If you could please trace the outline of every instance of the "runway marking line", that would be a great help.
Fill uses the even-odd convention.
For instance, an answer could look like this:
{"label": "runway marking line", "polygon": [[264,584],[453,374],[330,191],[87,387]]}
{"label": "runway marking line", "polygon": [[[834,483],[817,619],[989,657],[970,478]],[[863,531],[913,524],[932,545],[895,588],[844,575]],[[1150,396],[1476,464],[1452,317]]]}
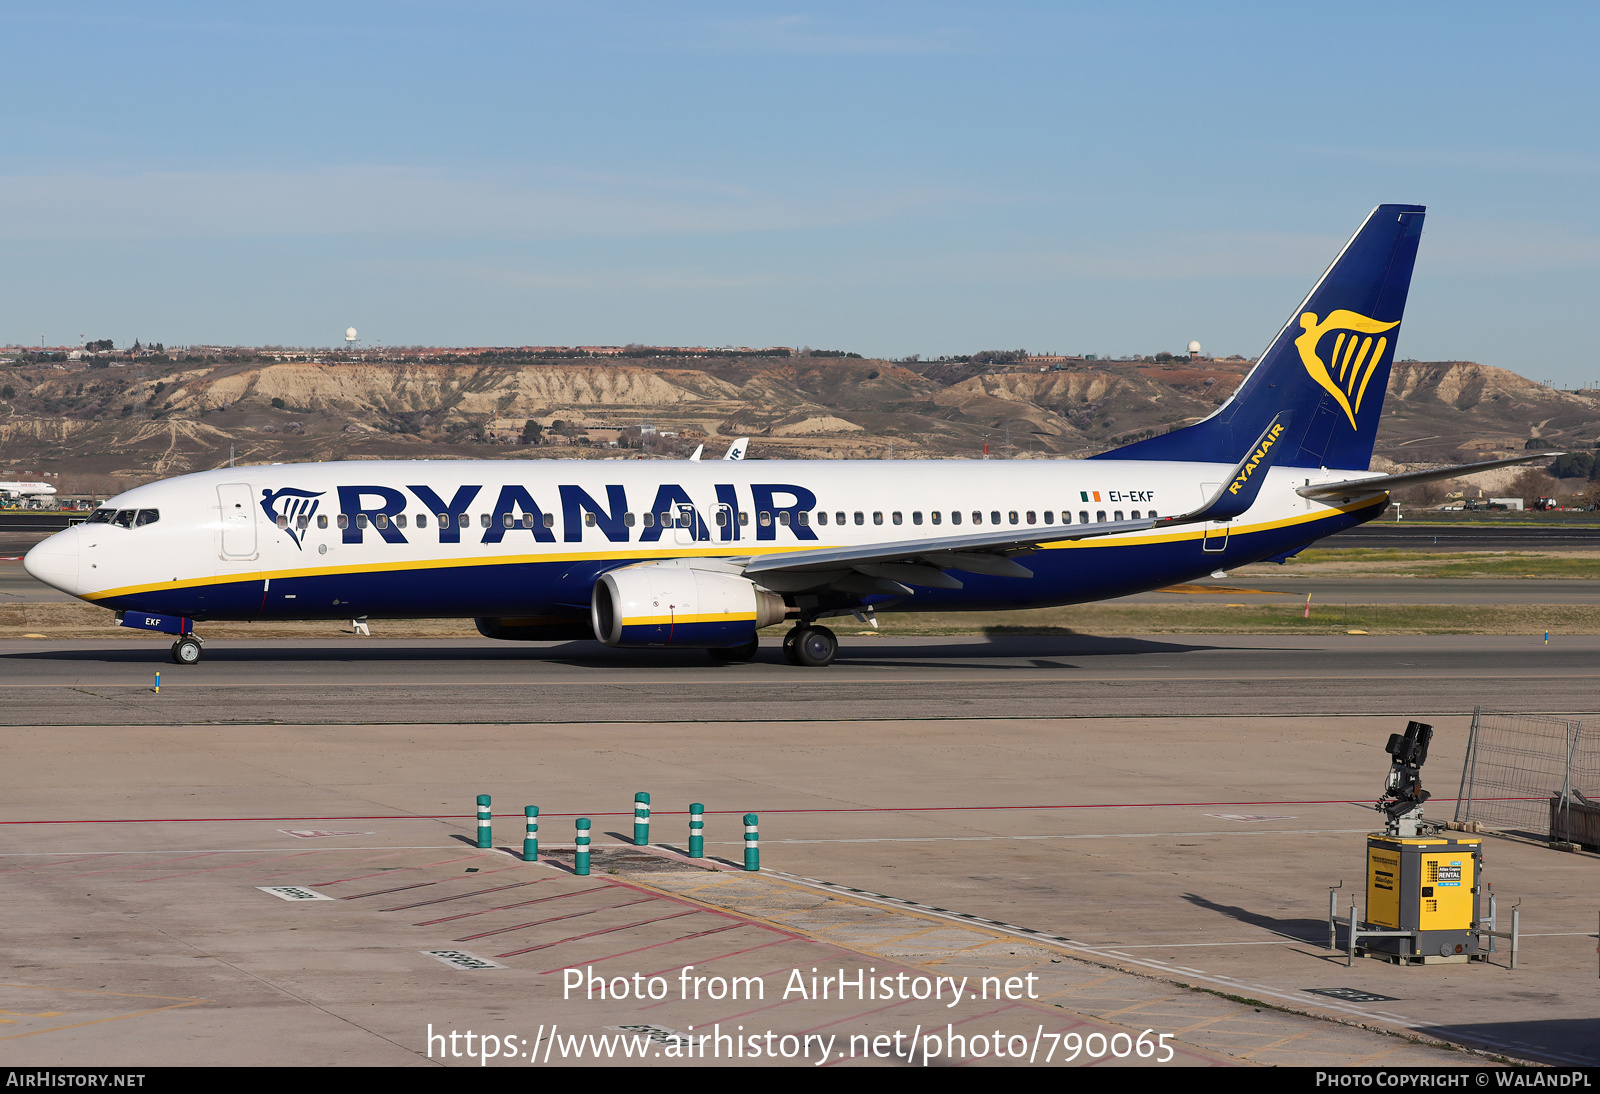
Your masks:
{"label": "runway marking line", "polygon": [[[751,924],[734,923],[696,932],[629,950],[592,959],[585,964],[597,964],[652,949],[748,927],[755,927],[759,929],[759,925]],[[540,971],[540,975],[547,975],[564,970],[566,965],[553,969]]]}
{"label": "runway marking line", "polygon": [[534,881],[516,882],[492,888],[437,898],[408,905],[379,909],[384,912],[407,910],[429,905],[499,892],[535,884],[542,881],[555,880],[555,877],[538,879]]}
{"label": "runway marking line", "polygon": [[49,987],[22,984],[0,983],[0,988],[8,988],[124,998],[171,1001],[171,1005],[81,1022],[72,1023],[29,1032],[0,1036],[0,1041],[16,1039],[108,1022],[140,1017],[169,1010],[180,1009],[198,1004],[212,1002],[210,998],[192,998],[113,992],[108,991]]}
{"label": "runway marking line", "polygon": [[[1271,800],[1267,801],[1184,801],[1092,803],[1045,803],[1010,805],[909,805],[764,809],[762,815],[808,815],[869,813],[1126,809],[1255,806],[1369,805],[1370,797],[1356,799]],[[432,815],[402,814],[396,815],[285,817],[177,817],[41,820],[0,820],[0,826],[91,824],[246,823],[324,821],[328,822],[432,820],[475,821],[477,814],[450,814]],[[583,817],[632,817],[630,812],[602,810],[582,812],[557,812],[540,814],[546,818]],[[1505,797],[1474,797],[1472,801],[1543,801],[1540,796],[1509,796]],[[705,815],[744,815],[740,809],[707,810]],[[656,810],[654,816],[688,816],[688,810]],[[453,861],[465,861],[477,856],[462,857],[405,869],[418,869]],[[495,814],[491,816],[522,819],[522,812]],[[1441,803],[1463,800],[1436,796],[1429,800]],[[619,842],[600,846],[628,847],[631,843]],[[330,846],[315,853],[341,850]],[[572,846],[567,844],[551,844],[554,848]]]}
{"label": "runway marking line", "polygon": [[[598,891],[607,887],[605,885],[556,895],[519,902],[508,905],[495,907],[416,923],[415,926],[430,926],[493,912],[525,907],[535,904]],[[541,880],[557,880],[555,877]],[[387,911],[396,909],[383,909]]]}
{"label": "runway marking line", "polygon": [[538,945],[494,956],[498,958],[507,958],[554,947],[585,939],[645,925],[680,918],[698,913],[699,909],[692,909],[687,911],[587,933],[550,943]]}
{"label": "runway marking line", "polygon": [[614,905],[606,905],[581,911],[534,921],[530,921],[454,939],[455,942],[467,942],[483,938],[544,925],[549,923],[558,922],[651,902],[658,898],[646,896],[643,898]]}

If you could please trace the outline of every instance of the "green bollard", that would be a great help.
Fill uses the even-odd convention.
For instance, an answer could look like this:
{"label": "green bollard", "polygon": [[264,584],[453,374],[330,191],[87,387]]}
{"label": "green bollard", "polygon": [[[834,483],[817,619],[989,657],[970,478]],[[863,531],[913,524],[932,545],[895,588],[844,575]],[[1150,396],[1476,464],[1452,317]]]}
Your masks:
{"label": "green bollard", "polygon": [[524,861],[536,861],[538,856],[538,823],[539,807],[535,806],[525,806],[526,830],[523,846],[522,856]]}
{"label": "green bollard", "polygon": [[635,794],[635,811],[633,841],[636,846],[646,846],[649,842],[650,812],[650,795],[644,791]]}
{"label": "green bollard", "polygon": [[749,871],[759,871],[760,867],[759,855],[758,814],[751,813],[744,816],[745,832],[745,855],[744,870]]}
{"label": "green bollard", "polygon": [[493,846],[491,810],[491,796],[486,794],[477,795],[477,839],[476,846],[481,849],[487,849]]}
{"label": "green bollard", "polygon": [[688,858],[703,858],[704,805],[699,803],[690,804],[690,828]]}
{"label": "green bollard", "polygon": [[579,876],[588,876],[590,872],[590,846],[591,838],[589,834],[591,823],[590,818],[576,818],[576,835],[575,874]]}

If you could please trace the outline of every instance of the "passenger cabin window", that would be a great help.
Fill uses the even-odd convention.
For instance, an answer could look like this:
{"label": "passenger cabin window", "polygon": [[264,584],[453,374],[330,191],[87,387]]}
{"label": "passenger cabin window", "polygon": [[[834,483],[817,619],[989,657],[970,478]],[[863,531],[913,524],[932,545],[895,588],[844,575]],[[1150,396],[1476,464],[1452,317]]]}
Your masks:
{"label": "passenger cabin window", "polygon": [[883,514],[880,510],[873,513],[873,525],[882,525],[884,521]]}
{"label": "passenger cabin window", "polygon": [[828,513],[825,511],[819,511],[817,514],[817,521],[819,525],[828,525]]}
{"label": "passenger cabin window", "polygon": [[280,529],[287,529],[289,522],[288,516],[284,514],[278,514],[275,519],[276,526]]}
{"label": "passenger cabin window", "polygon": [[912,524],[918,526],[922,525],[923,521],[923,513],[920,511],[913,511],[912,516]]}
{"label": "passenger cabin window", "polygon": [[891,514],[891,522],[895,525],[902,525],[902,512],[896,511]]}
{"label": "passenger cabin window", "polygon": [[1148,510],[1146,514],[1148,519],[1157,519],[1157,514],[1155,510]]}
{"label": "passenger cabin window", "polygon": [[1031,525],[1037,523],[1036,515],[1034,511],[1027,511],[1026,516],[1026,523]]}
{"label": "passenger cabin window", "polygon": [[337,527],[340,529],[347,529],[349,526],[349,518],[347,514],[341,514],[343,513],[337,515]]}
{"label": "passenger cabin window", "polygon": [[397,528],[403,529],[407,527],[408,519],[405,514],[399,514],[394,519],[394,523]]}
{"label": "passenger cabin window", "polygon": [[865,524],[864,513],[860,511],[856,511],[854,514],[854,525],[861,526]]}
{"label": "passenger cabin window", "polygon": [[552,528],[554,525],[554,513],[543,513],[543,525],[547,528]]}
{"label": "passenger cabin window", "polygon": [[953,525],[960,525],[962,522],[962,515],[960,511],[952,511],[950,519]]}
{"label": "passenger cabin window", "polygon": [[1089,513],[1086,511],[1080,511],[1079,516],[1079,524],[1085,524],[1090,523]]}
{"label": "passenger cabin window", "polygon": [[366,529],[368,525],[368,518],[366,514],[362,513],[358,513],[356,516],[356,525],[358,529]]}
{"label": "passenger cabin window", "polygon": [[933,511],[930,515],[931,523],[938,526],[941,522],[941,513],[938,511]]}
{"label": "passenger cabin window", "polygon": [[[997,525],[1001,523],[1001,515],[999,511],[991,511],[990,518],[992,523]],[[1015,515],[1013,512],[1012,516],[1013,524],[1015,521]]]}
{"label": "passenger cabin window", "polygon": [[801,526],[809,526],[810,518],[810,513],[807,511],[800,511],[798,514],[798,524]]}
{"label": "passenger cabin window", "polygon": [[739,514],[739,524],[742,526],[748,526],[749,522],[749,514],[745,511],[741,511]]}
{"label": "passenger cabin window", "polygon": [[1132,510],[1130,515],[1132,520],[1136,520],[1140,519],[1140,511],[1136,510]]}
{"label": "passenger cabin window", "polygon": [[1115,521],[1120,521],[1125,520],[1123,511],[1114,511],[1113,517]]}
{"label": "passenger cabin window", "polygon": [[981,511],[973,511],[972,516],[972,523],[976,525],[983,523],[983,516]]}
{"label": "passenger cabin window", "polygon": [[715,522],[718,527],[726,527],[729,523],[729,515],[727,511],[719,509],[715,516]]}
{"label": "passenger cabin window", "polygon": [[758,522],[760,526],[765,527],[771,526],[772,520],[770,511],[760,511],[758,515]]}
{"label": "passenger cabin window", "polygon": [[779,511],[778,516],[778,523],[780,526],[787,527],[791,525],[791,514],[787,511]]}
{"label": "passenger cabin window", "polygon": [[533,514],[524,512],[517,521],[523,529],[531,529],[534,524]]}
{"label": "passenger cabin window", "polygon": [[1019,523],[1019,515],[1017,511],[1009,511],[1008,518],[1010,524],[1015,525]]}
{"label": "passenger cabin window", "polygon": [[[135,520],[135,527],[139,527],[157,522],[159,519],[159,511],[155,509],[140,509]],[[306,518],[301,517],[302,521]]]}
{"label": "passenger cabin window", "polygon": [[427,515],[420,513],[416,515],[415,522],[417,529],[423,529],[427,527],[428,519]]}
{"label": "passenger cabin window", "polygon": [[1105,522],[1107,518],[1105,511],[1096,511],[1096,522]]}
{"label": "passenger cabin window", "polygon": [[[1044,523],[1048,525],[1054,523],[1054,515],[1053,511],[1043,511],[1043,517]],[[1031,521],[1031,513],[1030,515],[1030,523]]]}
{"label": "passenger cabin window", "polygon": [[654,526],[655,520],[654,513],[646,512],[641,515],[641,523],[643,528],[650,528]]}
{"label": "passenger cabin window", "polygon": [[326,514],[317,516],[317,527],[320,529],[326,529],[328,526],[328,518]]}
{"label": "passenger cabin window", "polygon": [[596,514],[591,511],[584,511],[584,526],[592,528],[596,526]]}
{"label": "passenger cabin window", "polygon": [[480,523],[481,527],[486,529],[492,526],[492,515],[488,513],[484,513],[480,515]]}
{"label": "passenger cabin window", "polygon": [[439,529],[447,529],[451,527],[451,521],[450,514],[446,512],[441,512],[436,515]]}
{"label": "passenger cabin window", "polygon": [[840,511],[835,514],[837,524],[841,526],[847,524],[847,516],[845,512]]}

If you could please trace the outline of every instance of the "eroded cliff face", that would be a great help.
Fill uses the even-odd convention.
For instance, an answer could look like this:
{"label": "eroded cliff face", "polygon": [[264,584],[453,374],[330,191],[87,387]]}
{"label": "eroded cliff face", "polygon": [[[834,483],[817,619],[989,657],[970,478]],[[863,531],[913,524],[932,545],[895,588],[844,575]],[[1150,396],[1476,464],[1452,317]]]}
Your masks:
{"label": "eroded cliff face", "polygon": [[[9,470],[64,470],[134,481],[238,462],[390,458],[628,457],[685,455],[701,442],[713,456],[734,436],[753,436],[752,456],[779,458],[932,458],[977,455],[987,441],[993,455],[1019,458],[1084,455],[1198,420],[1216,409],[1248,370],[1244,362],[1150,364],[1093,361],[1065,369],[908,366],[881,361],[795,358],[676,364],[592,360],[507,363],[239,363],[194,368],[165,362],[96,369],[9,369],[15,397],[0,406],[0,465]],[[1600,427],[1600,400],[1553,390],[1507,371],[1470,362],[1398,362],[1392,372],[1378,457],[1384,467],[1467,460],[1520,449],[1529,437],[1590,448]],[[529,420],[542,427],[542,444],[520,444]]]}

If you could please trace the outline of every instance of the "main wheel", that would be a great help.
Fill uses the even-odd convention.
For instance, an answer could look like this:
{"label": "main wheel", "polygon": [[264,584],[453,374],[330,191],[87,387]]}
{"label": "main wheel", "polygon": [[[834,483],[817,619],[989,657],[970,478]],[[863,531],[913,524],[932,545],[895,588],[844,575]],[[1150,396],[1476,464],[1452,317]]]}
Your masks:
{"label": "main wheel", "polygon": [[194,637],[184,637],[175,641],[171,649],[171,658],[174,663],[181,665],[194,665],[201,659],[201,645]]}
{"label": "main wheel", "polygon": [[759,638],[753,636],[747,643],[736,646],[716,648],[709,648],[707,652],[715,661],[732,663],[751,661],[759,651]]}
{"label": "main wheel", "polygon": [[837,655],[838,647],[837,639],[833,632],[825,627],[812,625],[799,628],[794,632],[794,662],[799,665],[811,667],[821,667],[831,664]]}
{"label": "main wheel", "polygon": [[785,634],[782,644],[782,655],[789,664],[799,666],[801,662],[798,657],[796,646],[797,639],[801,632],[806,629],[804,625],[797,625]]}

